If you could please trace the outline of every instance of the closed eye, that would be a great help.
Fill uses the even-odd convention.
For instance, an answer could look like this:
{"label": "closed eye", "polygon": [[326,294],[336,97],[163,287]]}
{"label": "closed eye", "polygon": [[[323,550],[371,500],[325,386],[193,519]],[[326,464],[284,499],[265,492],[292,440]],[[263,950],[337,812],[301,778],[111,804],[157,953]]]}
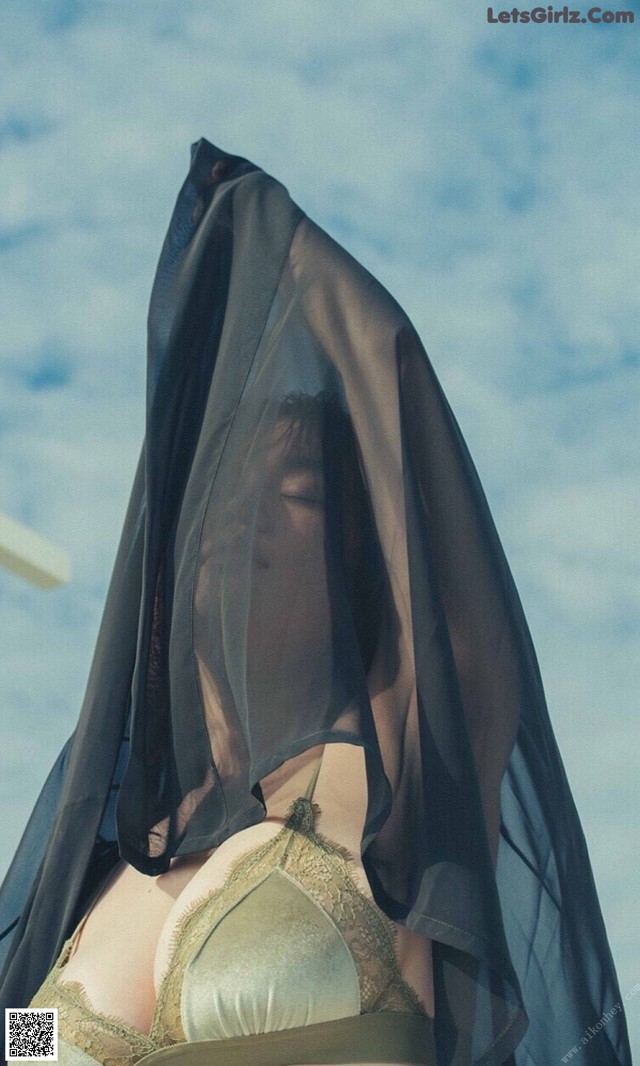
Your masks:
{"label": "closed eye", "polygon": [[324,499],[315,497],[307,496],[299,494],[285,493],[281,493],[281,498],[288,501],[315,507],[324,507]]}
{"label": "closed eye", "polygon": [[324,503],[324,490],[323,477],[321,471],[305,471],[286,474],[282,481],[280,496],[287,501],[315,507],[322,507]]}

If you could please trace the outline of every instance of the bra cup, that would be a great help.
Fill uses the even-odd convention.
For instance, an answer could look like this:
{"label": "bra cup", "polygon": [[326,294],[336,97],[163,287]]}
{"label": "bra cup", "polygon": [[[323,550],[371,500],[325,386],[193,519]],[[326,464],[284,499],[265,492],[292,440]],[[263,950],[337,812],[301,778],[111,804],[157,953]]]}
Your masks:
{"label": "bra cup", "polygon": [[303,1026],[358,1015],[361,1007],[360,986],[353,958],[338,928],[321,907],[281,869],[274,869],[215,925],[185,971],[181,997],[181,1018],[187,1041],[225,1039]]}
{"label": "bra cup", "polygon": [[59,1037],[58,1042],[58,1059],[56,1060],[60,1066],[99,1066],[99,1060],[93,1057],[79,1047]]}

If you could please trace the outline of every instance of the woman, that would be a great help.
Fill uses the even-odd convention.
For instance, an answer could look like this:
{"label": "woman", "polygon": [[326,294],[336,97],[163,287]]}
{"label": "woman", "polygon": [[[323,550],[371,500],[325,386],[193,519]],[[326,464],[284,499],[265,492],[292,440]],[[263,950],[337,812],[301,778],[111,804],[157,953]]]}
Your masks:
{"label": "woman", "polygon": [[[555,1062],[620,998],[583,836],[549,721],[528,630],[480,485],[450,409],[408,319],[383,288],[293,204],[283,187],[253,165],[199,141],[162,250],[150,305],[147,428],[78,728],[49,778],[3,889],[0,927],[7,931],[1,995],[6,1006],[59,1003],[65,1054],[72,1063],[174,1062],[255,1064],[389,1062],[455,1066]],[[582,1051],[583,1066],[630,1066],[630,1054],[622,1010]]]}

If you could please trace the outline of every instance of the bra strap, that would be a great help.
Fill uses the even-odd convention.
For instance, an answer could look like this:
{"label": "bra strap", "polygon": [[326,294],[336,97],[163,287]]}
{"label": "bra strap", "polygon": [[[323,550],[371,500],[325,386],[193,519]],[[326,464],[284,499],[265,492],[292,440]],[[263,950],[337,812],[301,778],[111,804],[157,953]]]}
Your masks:
{"label": "bra strap", "polygon": [[312,801],[320,770],[322,765],[324,750],[318,759],[305,793],[305,798],[310,801]]}
{"label": "bra strap", "polygon": [[313,833],[316,810],[313,805],[312,800],[322,762],[322,754],[318,760],[304,795],[297,798],[290,807],[288,815],[284,824],[285,828],[291,829],[304,834]]}

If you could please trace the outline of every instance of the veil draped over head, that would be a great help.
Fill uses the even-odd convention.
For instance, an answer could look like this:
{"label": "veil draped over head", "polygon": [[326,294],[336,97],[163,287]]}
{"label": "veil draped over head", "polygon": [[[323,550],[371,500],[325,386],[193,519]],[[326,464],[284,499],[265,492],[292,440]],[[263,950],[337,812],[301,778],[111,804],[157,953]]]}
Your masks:
{"label": "veil draped over head", "polygon": [[149,310],[147,425],[79,722],[44,787],[0,894],[1,1006],[25,1006],[52,966],[97,883],[120,856],[149,876],[167,871],[171,857],[206,849],[265,817],[260,781],[284,761],[316,744],[347,742],[365,751],[369,794],[362,857],[376,901],[390,917],[433,940],[437,1066],[552,1066],[577,1046],[582,1066],[631,1066],[624,1012],[583,835],[552,730],[526,621],[472,461],[421,343],[404,312],[376,280],[293,203],[284,187],[252,163],[196,142],[160,257]]}

